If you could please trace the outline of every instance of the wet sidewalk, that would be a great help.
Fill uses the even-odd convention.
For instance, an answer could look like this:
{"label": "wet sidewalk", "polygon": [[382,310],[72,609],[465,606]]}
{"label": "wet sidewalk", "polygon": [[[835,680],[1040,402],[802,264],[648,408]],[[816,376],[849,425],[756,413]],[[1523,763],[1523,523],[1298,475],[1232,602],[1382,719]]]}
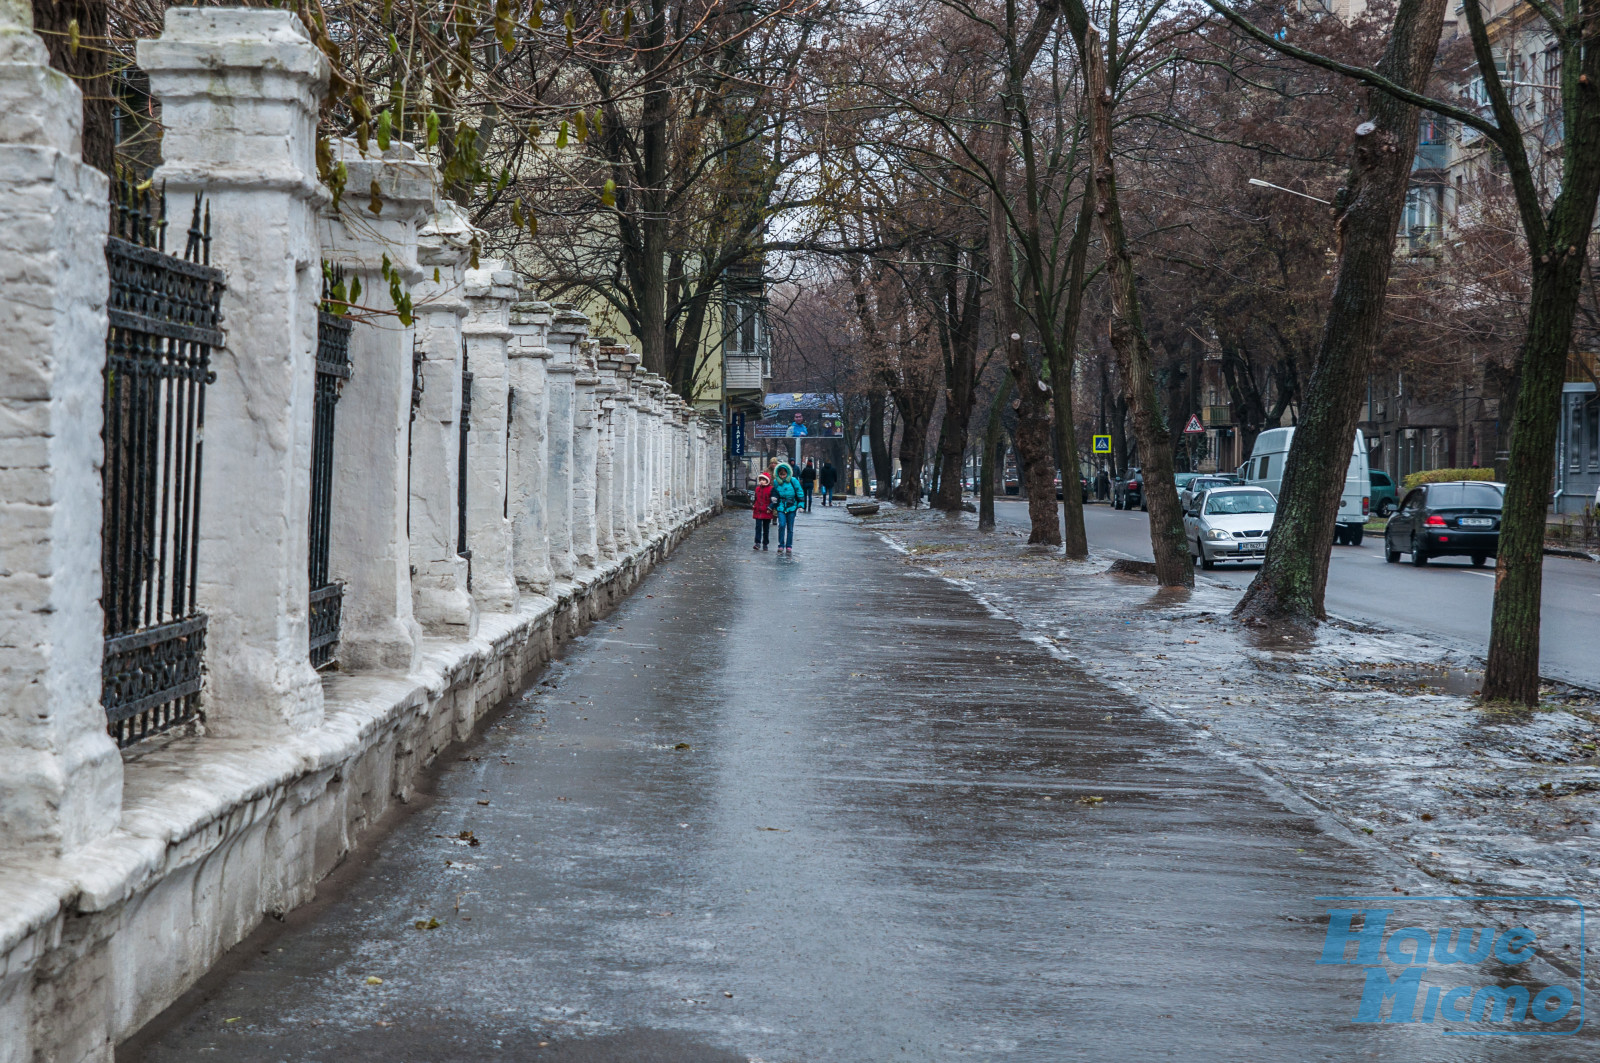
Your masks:
{"label": "wet sidewalk", "polygon": [[1317,896],[1389,894],[1401,884],[1379,854],[1285,803],[1254,777],[1059,661],[950,583],[903,566],[880,540],[835,509],[801,516],[794,561],[749,550],[749,516],[733,512],[699,530],[438,778],[431,798],[310,907],[249,941],[122,1059],[319,1063],[437,1063],[488,1060],[877,1063],[881,1061],[1582,1059],[1594,1050],[1571,1039],[1442,1037],[1432,1026],[1354,1025],[1362,968],[1318,966],[1327,918]]}

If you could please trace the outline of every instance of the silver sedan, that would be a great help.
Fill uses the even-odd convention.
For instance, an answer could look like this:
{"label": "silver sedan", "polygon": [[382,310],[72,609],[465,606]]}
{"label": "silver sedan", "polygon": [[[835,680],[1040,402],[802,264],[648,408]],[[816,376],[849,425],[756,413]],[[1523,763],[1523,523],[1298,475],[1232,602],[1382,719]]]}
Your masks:
{"label": "silver sedan", "polygon": [[1192,556],[1208,571],[1221,561],[1259,561],[1263,560],[1276,508],[1275,497],[1262,487],[1216,487],[1193,496],[1184,516],[1184,527]]}

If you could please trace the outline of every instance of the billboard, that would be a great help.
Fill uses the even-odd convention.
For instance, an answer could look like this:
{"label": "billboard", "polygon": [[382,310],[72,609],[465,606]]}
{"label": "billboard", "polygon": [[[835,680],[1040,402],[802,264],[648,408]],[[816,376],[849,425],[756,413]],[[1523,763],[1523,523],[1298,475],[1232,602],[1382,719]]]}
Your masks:
{"label": "billboard", "polygon": [[844,435],[843,421],[833,397],[816,393],[768,393],[765,397],[762,419],[754,427],[755,438],[763,439],[786,438],[841,439]]}

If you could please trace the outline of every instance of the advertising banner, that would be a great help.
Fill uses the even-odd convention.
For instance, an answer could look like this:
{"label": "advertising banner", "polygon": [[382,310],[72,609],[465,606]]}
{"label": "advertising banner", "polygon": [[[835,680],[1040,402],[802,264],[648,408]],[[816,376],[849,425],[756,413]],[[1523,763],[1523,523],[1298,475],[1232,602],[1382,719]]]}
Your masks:
{"label": "advertising banner", "polygon": [[761,439],[788,438],[836,439],[844,436],[844,427],[835,402],[830,396],[814,393],[768,393],[765,398],[762,420],[755,425],[754,436]]}

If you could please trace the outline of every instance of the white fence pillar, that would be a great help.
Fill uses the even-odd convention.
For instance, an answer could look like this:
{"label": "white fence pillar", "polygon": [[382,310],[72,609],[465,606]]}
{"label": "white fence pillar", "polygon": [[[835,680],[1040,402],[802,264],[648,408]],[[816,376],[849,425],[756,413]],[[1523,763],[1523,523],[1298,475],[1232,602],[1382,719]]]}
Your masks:
{"label": "white fence pillar", "polygon": [[26,4],[5,11],[0,29],[0,109],[0,173],[8,174],[6,209],[0,213],[0,242],[10,257],[0,306],[0,520],[7,532],[0,549],[0,739],[0,847],[59,855],[112,830],[120,818],[122,770],[101,703],[101,428],[107,321],[107,181],[80,160],[81,97],[67,77],[49,67],[45,47],[32,32]]}
{"label": "white fence pillar", "polygon": [[468,590],[469,561],[460,555],[459,465],[462,388],[463,321],[468,311],[465,295],[465,274],[474,235],[463,211],[446,201],[419,234],[419,260],[424,277],[412,290],[421,362],[422,395],[411,425],[410,517],[415,615],[430,636],[470,637],[476,630],[477,608]]}
{"label": "white fence pillar", "polygon": [[600,345],[595,352],[599,381],[595,389],[599,430],[596,473],[596,536],[600,555],[608,559],[617,556],[620,521],[618,510],[620,495],[617,449],[620,432],[618,425],[620,418],[618,399],[619,392],[618,373],[626,348],[613,343]]}
{"label": "white fence pillar", "polygon": [[600,382],[596,362],[596,344],[592,341],[580,345],[577,358],[578,371],[575,377],[573,444],[573,493],[572,547],[576,566],[580,569],[594,569],[599,559],[597,524],[597,498],[599,422],[596,390]]}
{"label": "white fence pillar", "polygon": [[509,377],[507,351],[512,335],[509,324],[510,303],[516,298],[516,275],[498,260],[482,262],[483,268],[467,272],[466,292],[471,310],[465,325],[468,365],[473,377],[468,445],[468,544],[472,554],[472,595],[482,609],[505,613],[516,608],[518,593],[512,565],[512,538],[508,494],[508,417]]}
{"label": "white fence pillar", "polygon": [[643,451],[641,436],[644,420],[642,412],[643,390],[639,383],[637,374],[638,356],[630,354],[624,361],[622,381],[626,403],[624,414],[626,441],[624,460],[625,477],[623,507],[623,525],[626,541],[630,549],[638,549],[644,542],[640,520],[640,505],[643,479],[641,458]]}
{"label": "white fence pillar", "polygon": [[573,411],[578,346],[587,337],[588,317],[569,308],[556,307],[547,343],[553,355],[547,365],[546,393],[547,477],[546,499],[550,566],[555,580],[571,580],[575,572],[572,530],[573,498]]}
{"label": "white fence pillar", "polygon": [[662,418],[664,385],[660,377],[652,373],[646,376],[647,448],[645,462],[646,488],[644,500],[644,522],[648,537],[652,538],[662,530],[661,488],[663,431]]}
{"label": "white fence pillar", "polygon": [[[433,169],[408,145],[398,145],[382,156],[362,157],[354,141],[337,141],[336,154],[348,169],[348,189],[338,208],[324,207],[320,224],[324,258],[343,268],[347,295],[360,282],[348,348],[352,369],[337,406],[329,562],[330,574],[345,582],[338,656],[342,670],[411,670],[417,662],[420,627],[414,618],[410,544],[407,530],[409,437],[413,378],[411,359],[415,332],[392,314],[365,314],[361,308],[392,309],[382,265],[387,258],[409,286],[423,278],[417,262],[417,228],[434,210]],[[381,209],[374,215],[368,191],[375,181],[381,192]]]}
{"label": "white fence pillar", "polygon": [[550,305],[541,301],[529,300],[513,304],[509,323],[513,337],[508,349],[511,421],[509,506],[513,536],[513,569],[517,585],[527,593],[548,595],[552,581],[546,525],[546,365],[552,354],[547,343],[551,319]]}
{"label": "white fence pillar", "polygon": [[220,734],[271,734],[315,728],[323,717],[322,686],[308,659],[310,477],[317,315],[321,276],[316,211],[326,199],[314,163],[317,116],[330,68],[292,13],[278,10],[175,7],[166,11],[162,38],[138,42],[138,61],[161,105],[164,162],[153,178],[177,204],[203,192],[212,214],[211,261],[228,273],[222,311],[227,343],[212,356],[217,381],[206,390],[207,437],[203,463],[197,602],[207,614],[207,730]]}

